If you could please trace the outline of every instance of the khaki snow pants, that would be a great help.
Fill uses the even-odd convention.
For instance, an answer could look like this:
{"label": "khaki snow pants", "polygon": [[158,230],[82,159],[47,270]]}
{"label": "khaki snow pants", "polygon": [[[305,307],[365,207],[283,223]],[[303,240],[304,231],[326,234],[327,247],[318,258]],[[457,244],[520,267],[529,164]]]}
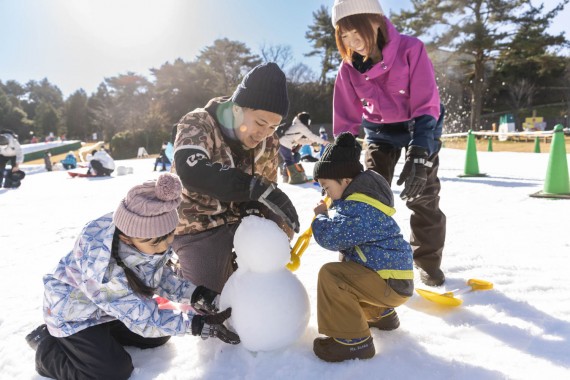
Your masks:
{"label": "khaki snow pants", "polygon": [[394,308],[406,302],[409,298],[400,295],[389,287],[386,281],[372,270],[354,262],[333,262],[325,264],[320,270],[318,277],[317,300],[317,313],[319,333],[332,337],[346,339],[354,339],[369,336],[370,332],[367,320],[377,317],[388,308]]}

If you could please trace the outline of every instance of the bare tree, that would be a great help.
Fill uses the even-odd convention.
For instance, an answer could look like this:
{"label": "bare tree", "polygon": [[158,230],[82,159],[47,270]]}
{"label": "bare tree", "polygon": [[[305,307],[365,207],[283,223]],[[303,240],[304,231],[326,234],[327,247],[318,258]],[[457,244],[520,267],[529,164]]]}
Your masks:
{"label": "bare tree", "polygon": [[281,67],[284,71],[288,65],[293,61],[293,54],[290,46],[281,44],[277,45],[269,45],[263,44],[260,48],[261,53],[261,57],[264,62],[275,62]]}
{"label": "bare tree", "polygon": [[317,80],[316,75],[306,64],[302,63],[298,63],[293,66],[287,72],[287,77],[290,82],[295,83],[299,83],[314,82]]}

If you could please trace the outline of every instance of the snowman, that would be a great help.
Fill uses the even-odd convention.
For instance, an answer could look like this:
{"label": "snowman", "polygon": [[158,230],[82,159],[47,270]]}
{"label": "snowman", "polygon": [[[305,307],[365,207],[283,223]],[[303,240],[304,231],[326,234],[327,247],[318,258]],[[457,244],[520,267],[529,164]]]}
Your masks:
{"label": "snowman", "polygon": [[251,351],[269,351],[285,347],[296,341],[306,329],[310,315],[309,299],[305,288],[295,275],[285,267],[290,258],[290,248],[287,236],[273,221],[255,216],[249,216],[243,219],[236,231],[234,239],[234,246],[237,256],[238,269],[230,277],[224,287],[220,297],[220,311],[232,306],[232,314],[229,322],[238,334],[244,347]]}

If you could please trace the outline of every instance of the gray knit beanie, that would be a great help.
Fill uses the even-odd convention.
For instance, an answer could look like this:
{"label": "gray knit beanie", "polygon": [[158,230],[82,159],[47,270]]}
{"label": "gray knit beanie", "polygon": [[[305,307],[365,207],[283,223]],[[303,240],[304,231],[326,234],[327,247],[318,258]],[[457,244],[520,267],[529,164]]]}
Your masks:
{"label": "gray knit beanie", "polygon": [[285,75],[276,63],[272,62],[268,62],[254,67],[251,71],[247,73],[231,97],[231,101],[242,107],[258,110],[263,110],[275,113],[285,118],[288,112],[289,106],[289,102]]}
{"label": "gray knit beanie", "polygon": [[334,4],[332,8],[332,14],[331,18],[333,26],[336,27],[339,20],[345,17],[357,14],[378,14],[383,15],[384,13],[382,8],[378,0],[335,0]]}
{"label": "gray knit beanie", "polygon": [[173,231],[178,224],[178,214],[177,209],[181,202],[182,185],[178,176],[171,173],[165,173],[159,176],[157,180],[147,181],[132,188],[124,199],[120,203],[113,216],[113,222],[118,229],[129,237],[138,238],[154,238],[163,236]]}

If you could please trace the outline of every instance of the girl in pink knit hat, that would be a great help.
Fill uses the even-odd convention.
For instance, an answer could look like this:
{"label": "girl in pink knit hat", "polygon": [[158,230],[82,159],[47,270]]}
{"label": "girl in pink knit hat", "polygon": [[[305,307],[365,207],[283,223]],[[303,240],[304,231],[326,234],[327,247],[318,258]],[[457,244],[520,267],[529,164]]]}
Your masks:
{"label": "girl in pink knit hat", "polygon": [[[182,186],[178,176],[166,172],[155,180],[146,182],[131,189],[115,211],[90,222],[84,227],[71,252],[62,258],[53,272],[44,276],[45,289],[43,310],[45,323],[26,336],[26,340],[36,352],[36,371],[43,376],[60,379],[94,378],[107,379],[127,379],[133,370],[132,358],[122,346],[133,346],[145,349],[163,345],[174,335],[196,334],[204,339],[215,337],[229,344],[239,344],[239,337],[222,324],[231,314],[231,308],[218,313],[216,305],[219,294],[203,286],[198,286],[177,276],[171,260],[173,254],[171,246],[178,221],[177,209],[181,201]],[[154,295],[187,305],[182,312],[159,308]]]}

